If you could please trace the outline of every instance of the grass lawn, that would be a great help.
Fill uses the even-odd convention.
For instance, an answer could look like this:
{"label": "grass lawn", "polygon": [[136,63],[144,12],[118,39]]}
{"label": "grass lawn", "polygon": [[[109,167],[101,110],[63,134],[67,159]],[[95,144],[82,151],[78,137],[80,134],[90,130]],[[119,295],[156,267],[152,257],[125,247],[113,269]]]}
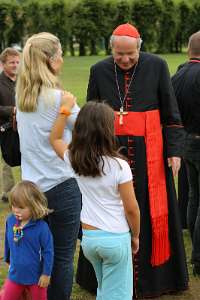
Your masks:
{"label": "grass lawn", "polygon": [[[104,58],[103,56],[92,56],[88,57],[66,57],[64,62],[64,66],[61,75],[62,84],[63,88],[70,91],[76,95],[78,103],[82,106],[85,101],[86,93],[89,74],[89,69],[91,65]],[[183,300],[181,299],[195,300],[200,299],[199,285],[199,281],[192,276],[190,267],[189,265],[189,270],[191,277],[191,286],[190,290],[182,294],[175,296],[164,296],[159,299],[166,300],[170,299],[173,300]],[[186,54],[180,54],[178,55],[172,54],[161,56],[166,59],[170,69],[171,74],[174,74],[179,64],[184,63],[187,59]],[[5,219],[8,213],[8,207],[6,204],[0,203],[0,258],[3,254],[3,241],[4,227]],[[78,285],[74,284],[72,298],[74,300],[91,300],[96,299],[85,292],[78,287]],[[6,276],[7,270],[7,266],[0,259],[0,286],[1,286]],[[188,263],[189,259],[191,248],[188,232],[184,230],[184,237],[186,248]],[[14,168],[14,173],[17,181],[20,179],[19,168]],[[77,261],[78,255],[78,249],[79,245],[77,245],[77,249],[74,263],[76,268]]]}

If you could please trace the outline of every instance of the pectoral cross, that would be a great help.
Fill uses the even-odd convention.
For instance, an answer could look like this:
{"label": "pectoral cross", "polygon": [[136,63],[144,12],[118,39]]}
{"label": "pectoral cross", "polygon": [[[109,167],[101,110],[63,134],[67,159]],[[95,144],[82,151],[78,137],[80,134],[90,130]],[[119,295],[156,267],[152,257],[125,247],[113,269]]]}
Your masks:
{"label": "pectoral cross", "polygon": [[119,124],[122,125],[123,125],[123,115],[127,115],[129,113],[125,111],[123,111],[123,107],[120,107],[120,111],[117,113],[119,116]]}

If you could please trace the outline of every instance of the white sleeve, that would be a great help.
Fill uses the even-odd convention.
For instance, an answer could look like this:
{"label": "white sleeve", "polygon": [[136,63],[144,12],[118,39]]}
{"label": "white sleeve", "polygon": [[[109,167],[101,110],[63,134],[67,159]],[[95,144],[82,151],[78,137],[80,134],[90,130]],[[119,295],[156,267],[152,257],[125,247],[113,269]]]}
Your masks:
{"label": "white sleeve", "polygon": [[71,114],[68,118],[67,122],[67,126],[72,132],[76,119],[78,114],[80,110],[79,106],[76,104],[75,104],[71,110]]}
{"label": "white sleeve", "polygon": [[68,166],[71,168],[72,168],[71,165],[69,158],[69,150],[67,150],[64,152],[63,159],[67,165]]}
{"label": "white sleeve", "polygon": [[118,183],[119,184],[125,183],[131,181],[133,178],[131,170],[129,165],[126,160],[121,159],[119,160],[118,160],[120,165],[118,175],[117,177]]}

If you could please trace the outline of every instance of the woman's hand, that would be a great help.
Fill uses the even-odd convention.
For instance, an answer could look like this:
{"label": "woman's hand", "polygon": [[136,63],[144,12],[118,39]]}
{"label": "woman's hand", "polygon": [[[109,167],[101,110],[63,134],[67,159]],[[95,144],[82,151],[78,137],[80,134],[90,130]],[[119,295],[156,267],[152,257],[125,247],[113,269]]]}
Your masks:
{"label": "woman's hand", "polygon": [[72,107],[74,106],[76,102],[76,98],[72,93],[65,91],[62,92],[61,106],[64,106],[67,110],[71,111]]}

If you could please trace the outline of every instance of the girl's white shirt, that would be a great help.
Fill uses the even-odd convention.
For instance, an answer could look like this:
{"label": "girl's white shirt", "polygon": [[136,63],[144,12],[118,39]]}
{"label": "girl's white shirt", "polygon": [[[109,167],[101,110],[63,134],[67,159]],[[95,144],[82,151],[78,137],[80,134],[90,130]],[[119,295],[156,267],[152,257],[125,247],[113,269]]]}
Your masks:
{"label": "girl's white shirt", "polygon": [[[117,233],[127,232],[130,230],[126,218],[123,205],[118,188],[119,184],[125,183],[131,181],[132,181],[132,173],[130,167],[126,161],[122,159],[118,158],[103,157],[104,161],[104,173],[106,173],[96,177],[86,176],[76,176],[78,184],[82,194],[82,202],[81,221],[85,223],[106,231]],[[64,159],[66,163],[66,167],[69,168],[70,167],[70,163],[68,155],[68,151],[66,151],[64,155]]]}

